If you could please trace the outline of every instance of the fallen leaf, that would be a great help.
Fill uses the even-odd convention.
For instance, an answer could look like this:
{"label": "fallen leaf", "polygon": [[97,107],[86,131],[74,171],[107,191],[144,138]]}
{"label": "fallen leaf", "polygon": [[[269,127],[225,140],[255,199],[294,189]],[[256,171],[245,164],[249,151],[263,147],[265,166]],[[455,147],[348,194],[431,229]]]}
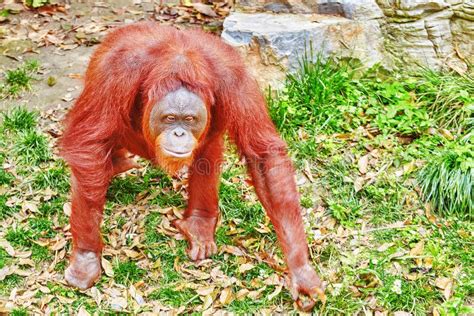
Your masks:
{"label": "fallen leaf", "polygon": [[281,286],[277,286],[275,290],[269,295],[268,294],[267,300],[270,301],[275,297],[282,291],[283,285],[279,285]]}
{"label": "fallen leaf", "polygon": [[77,314],[77,316],[90,316],[89,312],[87,312],[83,306],[81,306]]}
{"label": "fallen leaf", "polygon": [[377,248],[377,251],[380,252],[384,252],[389,249],[393,244],[394,246],[394,243],[385,243],[383,244]]}
{"label": "fallen leaf", "polygon": [[206,295],[204,299],[203,300],[203,304],[201,310],[204,311],[208,309],[209,309],[214,301],[213,297],[210,295]]}
{"label": "fallen leaf", "polygon": [[249,263],[245,263],[245,264],[240,265],[239,270],[240,273],[243,273],[252,269],[255,267],[253,264]]}
{"label": "fallen leaf", "polygon": [[31,202],[24,202],[22,205],[22,211],[29,211],[33,213],[35,213],[39,212],[38,207],[37,205]]}
{"label": "fallen leaf", "polygon": [[193,3],[193,6],[195,10],[202,14],[212,17],[217,17],[217,15],[211,6],[203,4],[204,3]]}
{"label": "fallen leaf", "polygon": [[244,289],[239,290],[236,294],[236,296],[235,294],[237,300],[241,300],[245,299],[250,291],[249,290],[244,288]]}
{"label": "fallen leaf", "polygon": [[435,280],[435,286],[443,290],[443,295],[447,301],[451,296],[452,294],[453,280],[449,278],[444,277],[440,277]]}
{"label": "fallen leaf", "polygon": [[358,164],[359,172],[362,174],[366,174],[368,169],[369,154],[363,156],[359,159]]}
{"label": "fallen leaf", "polygon": [[230,304],[234,299],[234,296],[231,287],[227,287],[222,291],[220,296],[219,299],[220,303],[225,306],[226,305]]}
{"label": "fallen leaf", "polygon": [[60,249],[64,248],[67,243],[67,240],[65,239],[60,239],[62,240],[58,240],[51,248],[51,250],[56,251],[60,250]]}
{"label": "fallen leaf", "polygon": [[12,257],[16,256],[15,255],[15,251],[14,249],[8,241],[4,240],[0,240],[0,247],[1,247]]}
{"label": "fallen leaf", "polygon": [[141,294],[135,287],[134,285],[131,285],[129,289],[129,292],[132,297],[132,299],[133,297],[139,306],[145,304],[145,302],[142,295]]}
{"label": "fallen leaf", "polygon": [[115,310],[119,311],[125,309],[127,306],[127,301],[125,298],[121,297],[114,297],[110,302],[110,307]]}
{"label": "fallen leaf", "polygon": [[363,178],[365,177],[357,177],[354,182],[354,190],[357,192],[361,191],[363,187],[365,179]]}
{"label": "fallen leaf", "polygon": [[214,291],[215,287],[213,286],[205,286],[207,287],[203,287],[196,289],[196,293],[200,295],[201,296],[205,296],[209,295]]}
{"label": "fallen leaf", "polygon": [[71,204],[72,203],[68,202],[63,205],[63,211],[66,216],[70,217],[72,212]]}
{"label": "fallen leaf", "polygon": [[410,251],[410,256],[418,256],[422,254],[424,249],[424,241],[419,241]]}
{"label": "fallen leaf", "polygon": [[101,261],[102,267],[103,268],[106,275],[110,277],[113,277],[114,275],[114,273],[112,265],[108,260],[103,257],[102,257]]}
{"label": "fallen leaf", "polygon": [[226,252],[232,254],[236,256],[243,256],[244,254],[244,252],[239,248],[235,246],[229,245],[224,245],[222,248],[222,252]]}
{"label": "fallen leaf", "polygon": [[97,287],[92,287],[90,291],[92,297],[98,306],[99,306],[102,300],[102,295]]}
{"label": "fallen leaf", "polygon": [[1,269],[0,270],[0,281],[3,281],[5,278],[6,277],[12,274],[13,274],[13,270],[8,266],[6,266]]}

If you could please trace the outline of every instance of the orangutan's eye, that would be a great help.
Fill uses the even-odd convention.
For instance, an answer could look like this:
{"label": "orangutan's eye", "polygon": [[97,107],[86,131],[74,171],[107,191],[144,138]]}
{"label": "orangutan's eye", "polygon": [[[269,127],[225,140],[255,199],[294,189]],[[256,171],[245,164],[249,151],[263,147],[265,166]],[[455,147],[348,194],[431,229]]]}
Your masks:
{"label": "orangutan's eye", "polygon": [[171,115],[167,115],[165,118],[166,121],[169,122],[175,122],[176,119],[175,116]]}
{"label": "orangutan's eye", "polygon": [[194,121],[196,119],[192,116],[187,116],[186,118],[185,116],[185,121],[190,122]]}

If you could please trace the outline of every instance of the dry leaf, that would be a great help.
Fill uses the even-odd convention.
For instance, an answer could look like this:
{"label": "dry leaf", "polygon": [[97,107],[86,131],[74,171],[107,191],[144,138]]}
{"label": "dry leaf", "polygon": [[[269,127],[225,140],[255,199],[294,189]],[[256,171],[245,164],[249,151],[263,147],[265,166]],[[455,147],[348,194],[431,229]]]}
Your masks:
{"label": "dry leaf", "polygon": [[449,278],[444,277],[440,277],[435,280],[435,286],[443,290],[443,295],[447,301],[451,296],[452,294],[453,280]]}
{"label": "dry leaf", "polygon": [[421,241],[417,243],[414,248],[411,249],[409,254],[411,255],[409,256],[418,256],[422,254],[424,249],[424,241]]}
{"label": "dry leaf", "polygon": [[97,287],[92,287],[90,291],[91,293],[91,295],[98,306],[100,306],[100,304],[102,300],[102,295],[98,289]]}
{"label": "dry leaf", "polygon": [[71,215],[72,210],[71,205],[71,204],[72,203],[68,202],[63,205],[63,211],[66,216],[70,217]]}
{"label": "dry leaf", "polygon": [[110,277],[113,277],[114,275],[114,273],[112,265],[108,260],[103,257],[102,257],[101,261],[102,267],[103,268],[106,275]]}
{"label": "dry leaf", "polygon": [[245,299],[250,291],[249,290],[244,288],[244,289],[239,290],[236,294],[236,298],[237,300],[241,300]]}
{"label": "dry leaf", "polygon": [[366,174],[368,169],[369,154],[363,156],[359,159],[358,164],[359,172],[362,174]]}
{"label": "dry leaf", "polygon": [[377,248],[378,253],[379,252],[383,252],[387,250],[393,245],[395,244],[393,243],[385,243],[383,244]]}
{"label": "dry leaf", "polygon": [[231,287],[227,287],[222,291],[220,296],[219,299],[220,303],[225,306],[226,305],[230,304],[234,299],[234,296]]}
{"label": "dry leaf", "polygon": [[1,247],[12,257],[16,256],[15,255],[15,251],[14,249],[8,241],[4,240],[0,240],[0,247]]}
{"label": "dry leaf", "polygon": [[361,191],[363,187],[365,179],[363,178],[365,177],[357,177],[354,182],[354,190],[357,192]]}
{"label": "dry leaf", "polygon": [[283,285],[279,285],[281,286],[277,286],[275,290],[267,297],[268,301],[270,301],[275,297],[282,291]]}
{"label": "dry leaf", "polygon": [[243,273],[252,269],[255,267],[253,264],[249,263],[245,263],[245,264],[240,265],[239,270],[240,273]]}
{"label": "dry leaf", "polygon": [[31,202],[24,202],[22,205],[22,211],[29,211],[33,213],[35,213],[39,212],[38,207],[37,205]]}
{"label": "dry leaf", "polygon": [[134,285],[131,285],[129,289],[129,292],[132,297],[133,298],[134,298],[138,305],[142,305],[146,303],[145,302],[140,292],[136,289]]}
{"label": "dry leaf", "polygon": [[211,6],[203,4],[204,3],[194,3],[193,6],[195,10],[202,14],[212,17],[217,17],[217,15]]}
{"label": "dry leaf", "polygon": [[0,269],[0,281],[3,281],[5,278],[6,277],[12,274],[13,274],[13,269],[10,268],[12,267],[6,266],[4,268]]}
{"label": "dry leaf", "polygon": [[201,296],[205,296],[209,295],[214,291],[215,287],[216,286],[206,286],[208,287],[203,287],[196,289],[196,293],[200,295]]}
{"label": "dry leaf", "polygon": [[243,256],[244,254],[244,252],[239,248],[235,246],[229,245],[225,245],[221,248],[222,250],[222,252],[226,252],[232,254],[236,256]]}
{"label": "dry leaf", "polygon": [[89,312],[87,312],[83,306],[81,306],[77,314],[77,316],[90,316]]}
{"label": "dry leaf", "polygon": [[110,305],[112,309],[119,311],[125,309],[127,306],[127,301],[125,298],[121,297],[115,297],[110,301]]}
{"label": "dry leaf", "polygon": [[67,240],[65,239],[60,239],[62,240],[58,240],[51,248],[51,250],[56,251],[60,250],[60,249],[64,248],[67,243]]}

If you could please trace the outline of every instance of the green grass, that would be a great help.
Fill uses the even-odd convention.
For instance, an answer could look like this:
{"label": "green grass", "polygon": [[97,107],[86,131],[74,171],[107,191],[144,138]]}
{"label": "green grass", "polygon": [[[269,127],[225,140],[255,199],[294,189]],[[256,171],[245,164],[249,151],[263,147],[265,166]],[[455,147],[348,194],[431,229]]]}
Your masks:
{"label": "green grass", "polygon": [[9,197],[3,194],[0,194],[0,219],[3,219],[9,216],[15,212],[19,210],[18,209],[16,206],[11,206],[7,205],[8,198]]}
{"label": "green grass", "polygon": [[69,183],[69,177],[68,172],[65,165],[61,164],[60,166],[56,167],[46,170],[42,171],[35,175],[35,179],[34,180],[33,185],[35,189],[44,189],[49,188],[57,191],[62,193],[66,193],[70,190]]}
{"label": "green grass", "polygon": [[[437,311],[441,315],[457,315],[473,313],[469,306],[474,290],[472,248],[474,241],[472,221],[459,212],[459,205],[472,206],[465,196],[466,189],[460,177],[439,177],[439,173],[419,176],[420,170],[439,170],[441,165],[448,170],[472,170],[469,142],[472,133],[466,124],[452,125],[439,119],[443,107],[432,106],[435,90],[449,94],[446,81],[462,80],[451,74],[436,74],[442,84],[425,87],[427,79],[421,74],[391,74],[376,68],[366,71],[349,62],[319,62],[305,65],[302,71],[289,77],[285,88],[274,95],[270,101],[271,114],[289,147],[297,169],[297,179],[313,264],[327,286],[327,304],[316,304],[315,315],[342,315],[379,312],[390,314],[400,310],[421,316]],[[53,140],[37,127],[39,115],[21,108],[15,108],[4,115],[0,128],[0,164],[7,166],[0,174],[0,221],[4,231],[2,236],[18,251],[30,256],[35,266],[29,266],[0,248],[0,269],[13,264],[33,273],[31,277],[13,274],[0,281],[1,296],[8,297],[15,286],[21,294],[30,287],[36,272],[47,271],[56,257],[65,253],[50,271],[53,276],[46,285],[51,293],[38,292],[27,309],[15,305],[19,312],[31,313],[40,308],[40,300],[49,295],[55,296],[47,305],[60,314],[69,314],[83,307],[92,314],[140,313],[150,312],[149,305],[138,306],[129,295],[127,310],[113,311],[108,302],[110,290],[117,289],[124,295],[133,284],[147,303],[156,303],[186,314],[198,314],[205,298],[198,295],[198,288],[215,285],[213,306],[235,314],[271,313],[294,313],[292,297],[286,288],[270,300],[276,286],[263,284],[270,276],[284,277],[284,273],[275,270],[263,258],[274,258],[278,265],[283,264],[283,257],[272,226],[247,181],[248,175],[233,146],[226,154],[219,191],[220,225],[215,233],[219,252],[208,261],[198,264],[190,262],[186,254],[186,241],[177,239],[173,229],[166,226],[177,217],[171,212],[164,214],[163,209],[185,209],[187,194],[181,179],[172,178],[150,165],[115,178],[108,192],[102,232],[107,250],[106,257],[112,264],[115,277],[102,276],[96,286],[103,296],[99,305],[90,294],[69,288],[61,282],[71,248],[70,241],[58,253],[50,249],[57,239],[69,238],[67,227],[69,220],[63,209],[65,203],[70,201],[68,168],[52,154]],[[443,186],[443,203],[433,217],[426,207],[428,201],[421,198],[423,178],[437,184],[449,179],[450,186]],[[244,297],[221,308],[218,295],[229,286],[234,294],[243,289],[256,291],[266,287],[257,298]],[[441,277],[453,280],[453,291],[448,299],[434,283]],[[466,98],[460,90],[453,104],[455,116]],[[425,244],[419,255],[411,256],[410,252],[421,240]],[[21,210],[25,202],[37,204],[39,211]],[[133,244],[133,250],[144,255],[137,258],[124,254]],[[360,172],[359,159],[368,156],[366,171]],[[242,263],[252,263],[252,269],[240,273]],[[229,253],[229,249],[244,252],[244,256]],[[462,201],[453,211],[446,206]],[[73,300],[70,304],[61,303],[59,298]],[[208,278],[202,279],[192,274],[206,274]],[[118,245],[112,250],[113,241]]]}
{"label": "green grass", "polygon": [[136,263],[132,261],[120,262],[118,260],[114,266],[114,279],[117,283],[127,285],[138,281],[144,277],[146,273],[146,271],[138,267]]}
{"label": "green grass", "polygon": [[446,128],[466,130],[472,121],[474,109],[474,77],[472,73],[467,73],[462,75],[452,72],[441,72],[425,69],[422,73],[416,89],[417,95],[420,101],[424,103],[439,126]]}
{"label": "green grass", "polygon": [[35,60],[29,60],[18,67],[14,69],[5,70],[4,79],[0,86],[0,98],[14,97],[18,97],[21,92],[31,90],[31,81],[35,79],[34,76],[40,68],[39,62]]}
{"label": "green grass", "polygon": [[14,151],[24,165],[38,165],[49,160],[51,156],[49,151],[47,138],[43,135],[36,131],[32,130],[20,133],[16,142],[13,148]]}
{"label": "green grass", "polygon": [[34,8],[38,8],[49,4],[51,2],[48,0],[25,0],[24,3],[28,6]]}
{"label": "green grass", "polygon": [[455,145],[448,149],[435,159],[430,161],[420,173],[419,178],[422,191],[426,200],[432,203],[434,209],[441,213],[454,214],[463,217],[474,219],[474,145],[470,143],[463,143]]}
{"label": "green grass", "polygon": [[7,112],[3,113],[3,127],[4,129],[16,132],[29,130],[33,129],[36,125],[37,121],[37,114],[26,109],[22,107],[17,107]]}
{"label": "green grass", "polygon": [[187,306],[185,305],[191,304],[195,305],[200,303],[199,296],[195,294],[195,292],[189,289],[176,290],[171,286],[165,286],[158,289],[150,294],[150,299],[157,300],[167,305],[174,307]]}

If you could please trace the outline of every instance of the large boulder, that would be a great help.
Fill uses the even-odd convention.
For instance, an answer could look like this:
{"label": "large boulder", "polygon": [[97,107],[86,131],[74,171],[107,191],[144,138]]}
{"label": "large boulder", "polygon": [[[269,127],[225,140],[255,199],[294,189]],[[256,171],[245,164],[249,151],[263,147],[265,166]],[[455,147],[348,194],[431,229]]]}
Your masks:
{"label": "large boulder", "polygon": [[323,57],[334,55],[343,58],[349,57],[358,59],[364,64],[368,66],[384,62],[383,37],[378,22],[374,21],[357,21],[335,16],[313,15],[276,14],[260,13],[251,14],[245,13],[232,13],[224,22],[224,30],[221,36],[224,40],[242,51],[251,69],[257,73],[261,83],[279,86],[287,70],[293,71],[297,68],[304,54],[312,49],[315,53],[313,57],[320,53]]}
{"label": "large boulder", "polygon": [[363,65],[370,66],[378,62],[389,68],[394,67],[415,68],[421,66],[437,70],[444,69],[453,69],[459,72],[466,72],[467,64],[474,64],[474,0],[237,0],[237,12],[232,13],[224,22],[223,39],[241,50],[251,68],[255,71],[263,84],[278,84],[286,71],[296,69],[300,59],[311,42],[314,51],[324,56],[352,57],[360,60]]}

